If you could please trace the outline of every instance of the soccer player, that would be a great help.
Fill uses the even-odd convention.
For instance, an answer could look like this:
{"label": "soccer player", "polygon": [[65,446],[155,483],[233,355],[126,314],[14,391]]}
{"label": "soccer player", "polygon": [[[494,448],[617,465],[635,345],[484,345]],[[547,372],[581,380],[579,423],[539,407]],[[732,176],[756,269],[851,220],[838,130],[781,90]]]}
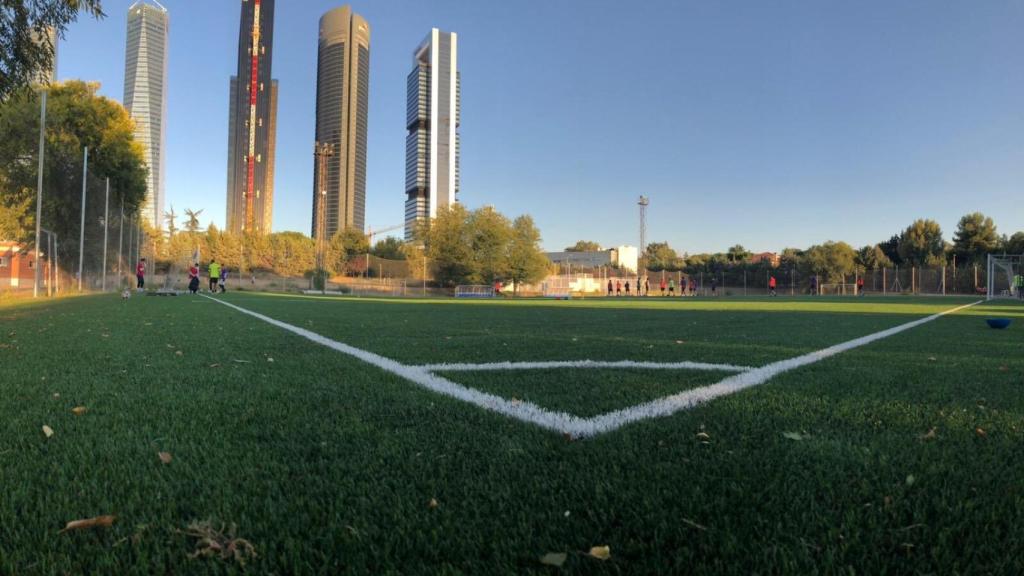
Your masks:
{"label": "soccer player", "polygon": [[674,297],[675,283],[674,279],[670,279],[669,282],[668,287],[669,293],[669,297]]}
{"label": "soccer player", "polygon": [[860,296],[864,296],[864,284],[865,284],[863,276],[859,276],[856,281],[857,294]]}
{"label": "soccer player", "polygon": [[628,297],[630,294],[630,282],[627,280],[625,283],[625,295]]}
{"label": "soccer player", "polygon": [[818,286],[817,277],[816,275],[811,277],[810,286],[810,291],[811,295],[817,295],[818,291]]}
{"label": "soccer player", "polygon": [[716,296],[717,294],[717,277],[713,277],[711,281],[711,288],[712,296]]}
{"label": "soccer player", "polygon": [[616,287],[616,297],[621,296],[622,290],[622,285],[621,280],[617,280],[615,285]]}
{"label": "soccer player", "polygon": [[218,281],[220,277],[221,268],[214,258],[210,263],[208,268],[209,282],[209,291],[212,293],[216,293]]}
{"label": "soccer player", "polygon": [[199,285],[199,272],[198,263],[193,263],[189,270],[189,281],[188,288],[190,293],[194,294],[198,293]]}
{"label": "soccer player", "polygon": [[144,279],[146,268],[146,258],[141,258],[137,264],[136,268],[137,284],[137,291],[141,293],[144,289],[145,279]]}
{"label": "soccer player", "polygon": [[644,296],[649,296],[649,292],[650,286],[649,281],[649,277],[645,277],[644,282]]}
{"label": "soccer player", "polygon": [[226,293],[226,282],[228,274],[228,270],[227,267],[222,267],[220,272],[219,281],[219,288],[221,293]]}
{"label": "soccer player", "polygon": [[665,297],[665,294],[667,286],[666,282],[664,278],[663,277],[660,283],[660,288],[661,296]]}
{"label": "soccer player", "polygon": [[613,295],[613,282],[610,278],[608,281],[607,288],[607,296],[610,297]]}
{"label": "soccer player", "polygon": [[769,280],[769,292],[770,296],[777,296],[776,290],[777,284],[776,278],[772,275],[770,275]]}

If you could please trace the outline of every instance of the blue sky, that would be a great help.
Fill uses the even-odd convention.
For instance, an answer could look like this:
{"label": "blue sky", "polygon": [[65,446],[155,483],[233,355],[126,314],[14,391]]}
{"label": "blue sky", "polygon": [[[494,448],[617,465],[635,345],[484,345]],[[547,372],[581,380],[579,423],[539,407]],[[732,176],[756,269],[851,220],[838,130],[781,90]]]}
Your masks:
{"label": "blue sky", "polygon": [[[960,215],[977,209],[993,216],[1003,234],[1024,228],[1024,1],[881,1],[652,1],[628,3],[599,0],[453,1],[379,0],[353,3],[372,27],[367,203],[367,223],[377,229],[403,222],[405,79],[411,65],[411,52],[432,27],[458,32],[462,81],[462,202],[471,207],[490,204],[509,216],[530,213],[541,229],[547,249],[558,249],[583,238],[609,246],[639,243],[637,196],[649,195],[648,241],[666,240],[682,252],[720,251],[737,242],[758,251],[843,239],[857,246],[882,241],[920,216],[937,219],[949,240]],[[235,72],[239,1],[166,0],[171,15],[166,185],[168,202],[180,209],[204,209],[203,220],[224,224],[229,76]],[[318,18],[339,3],[317,0],[277,0],[273,71],[280,83],[274,230],[310,231]],[[105,20],[80,19],[61,42],[58,76],[100,81],[103,95],[122,100],[127,0],[104,0]]]}

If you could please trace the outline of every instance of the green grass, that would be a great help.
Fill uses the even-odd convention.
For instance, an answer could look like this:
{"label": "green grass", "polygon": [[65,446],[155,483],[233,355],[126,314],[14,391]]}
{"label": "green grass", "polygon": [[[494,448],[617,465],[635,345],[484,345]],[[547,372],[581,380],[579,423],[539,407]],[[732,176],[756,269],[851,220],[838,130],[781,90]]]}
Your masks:
{"label": "green grass", "polygon": [[[577,441],[444,397],[215,303],[193,298],[134,298],[128,303],[106,296],[37,303],[3,303],[0,316],[0,574],[224,574],[244,571],[232,561],[188,557],[197,545],[182,532],[197,519],[232,525],[258,552],[244,570],[249,573],[545,574],[722,574],[1018,574],[1024,572],[1024,356],[1024,308],[1012,303],[980,306],[789,373],[765,385],[669,417],[641,422],[590,440]],[[958,305],[955,299],[489,302],[342,300],[229,293],[229,301],[407,363],[564,359],[698,361],[758,365],[824,347]],[[484,389],[592,413],[691,385],[690,374],[631,373],[650,388],[616,387],[620,372],[452,375],[452,379]],[[57,534],[67,521],[104,514],[119,516],[113,528]],[[992,314],[1016,318],[1007,331],[989,330],[982,319]],[[538,563],[547,551],[570,554],[561,570]],[[583,554],[593,545],[610,545],[612,560],[601,562]],[[173,453],[173,463],[161,465],[157,451]],[[48,441],[40,431],[45,423],[56,431]],[[81,404],[89,411],[79,417],[69,411]]]}

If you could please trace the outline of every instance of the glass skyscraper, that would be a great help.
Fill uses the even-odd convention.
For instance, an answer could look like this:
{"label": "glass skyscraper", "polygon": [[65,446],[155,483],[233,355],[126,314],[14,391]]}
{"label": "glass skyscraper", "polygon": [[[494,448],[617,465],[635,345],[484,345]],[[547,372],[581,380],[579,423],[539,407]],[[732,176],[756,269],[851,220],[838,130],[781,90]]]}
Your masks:
{"label": "glass skyscraper", "polygon": [[435,217],[439,209],[456,202],[459,189],[459,167],[460,79],[457,63],[457,35],[434,29],[413,53],[413,69],[407,77],[407,104],[405,238],[412,241],[418,222]]}
{"label": "glass skyscraper", "polygon": [[365,224],[366,173],[369,85],[370,28],[365,19],[353,12],[348,5],[326,12],[320,20],[317,81],[315,138],[320,144],[333,144],[333,155],[327,158],[325,181],[321,187],[319,172],[314,162],[314,182],[312,232],[316,237],[318,229],[318,190],[326,190],[324,205],[325,234],[328,239],[337,231],[352,228],[363,231]]}
{"label": "glass skyscraper", "polygon": [[141,217],[158,229],[162,228],[162,217],[165,198],[164,173],[165,126],[167,105],[167,67],[169,18],[167,10],[155,1],[146,2],[141,1],[133,4],[128,8],[124,89],[124,104],[135,124],[135,140],[143,145],[149,171],[146,196],[141,209]]}
{"label": "glass skyscraper", "polygon": [[265,234],[271,232],[274,189],[274,176],[278,82],[271,78],[274,16],[274,0],[242,0],[239,36],[237,74],[230,79],[227,203],[227,230],[237,233],[242,231]]}

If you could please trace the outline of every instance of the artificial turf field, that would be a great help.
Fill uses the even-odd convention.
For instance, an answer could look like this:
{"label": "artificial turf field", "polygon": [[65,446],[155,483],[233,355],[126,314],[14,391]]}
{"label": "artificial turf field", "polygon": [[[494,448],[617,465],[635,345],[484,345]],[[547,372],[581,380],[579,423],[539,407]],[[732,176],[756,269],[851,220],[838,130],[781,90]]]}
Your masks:
{"label": "artificial turf field", "polygon": [[[603,574],[1021,574],[1024,562],[1024,307],[1012,302],[976,305],[858,348],[780,374],[764,383],[663,417],[643,419],[585,438],[575,438],[444,395],[204,297],[157,298],[101,296],[0,304],[0,574],[310,574],[493,574],[554,573]],[[340,299],[235,292],[217,299],[407,365],[581,360],[709,363],[755,368],[794,358],[972,302],[956,298],[490,301]],[[704,387],[734,375],[726,370],[544,368],[534,370],[434,371],[451,382],[522,405],[586,419]],[[236,558],[213,554],[194,529],[199,521],[250,543]],[[115,514],[113,526],[60,533],[67,521]],[[1006,331],[990,330],[982,320],[993,315],[1017,319]],[[547,553],[566,553],[561,567],[540,563]],[[610,558],[601,560],[587,554],[593,546],[609,546]],[[174,456],[164,465],[157,452]]]}

